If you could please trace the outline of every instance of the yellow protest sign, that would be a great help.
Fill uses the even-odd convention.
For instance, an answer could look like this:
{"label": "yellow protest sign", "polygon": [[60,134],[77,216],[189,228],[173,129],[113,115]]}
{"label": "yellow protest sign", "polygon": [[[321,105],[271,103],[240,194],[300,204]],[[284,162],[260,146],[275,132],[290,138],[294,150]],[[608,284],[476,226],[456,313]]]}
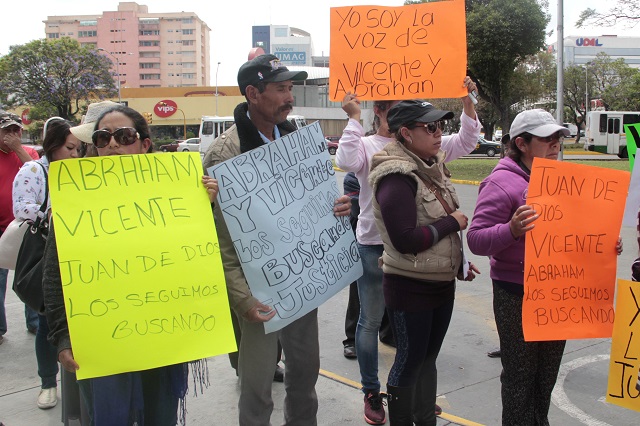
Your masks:
{"label": "yellow protest sign", "polygon": [[620,229],[630,176],[628,172],[556,161],[536,157],[533,163],[528,190],[527,201],[540,216],[535,222],[535,228],[526,234],[525,247],[523,315],[523,330],[526,341],[559,340],[604,337],[611,337],[614,315],[613,303],[617,255],[615,248]]}
{"label": "yellow protest sign", "polygon": [[640,389],[636,386],[639,381],[638,374],[640,363],[640,283],[624,280],[618,280],[618,292],[616,302],[616,311],[613,333],[606,401],[627,408],[640,411]]}
{"label": "yellow protest sign", "polygon": [[74,356],[80,367],[76,376],[81,379],[148,369],[207,357],[236,350],[217,238],[209,198],[201,182],[202,168],[198,152],[97,157],[51,162],[49,186],[66,311]]}
{"label": "yellow protest sign", "polygon": [[466,29],[464,0],[453,0],[395,7],[369,6],[354,6],[331,8],[330,75],[330,100],[341,102],[346,92],[356,93],[361,100],[396,100],[420,98],[450,98],[466,96],[467,92],[462,86],[466,72],[467,60]]}

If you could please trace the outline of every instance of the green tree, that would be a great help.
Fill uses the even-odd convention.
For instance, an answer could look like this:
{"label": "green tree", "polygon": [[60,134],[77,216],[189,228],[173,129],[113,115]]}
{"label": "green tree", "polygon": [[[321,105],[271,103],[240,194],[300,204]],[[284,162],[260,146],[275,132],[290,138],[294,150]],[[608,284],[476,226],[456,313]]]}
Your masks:
{"label": "green tree", "polygon": [[614,60],[606,54],[601,53],[596,56],[589,71],[593,73],[594,81],[594,94],[591,98],[600,98],[606,110],[640,110],[640,93],[639,89],[640,81],[640,70],[631,67],[625,63],[624,59],[620,58]]}
{"label": "green tree", "polygon": [[575,27],[582,28],[587,26],[606,27],[614,26],[620,22],[630,24],[633,28],[640,20],[640,0],[617,0],[611,8],[604,12],[599,12],[593,8],[589,8],[581,12],[578,20]]}
{"label": "green tree", "polygon": [[[523,101],[523,96],[532,91],[529,81],[518,77],[518,66],[543,49],[545,42],[545,29],[549,19],[535,0],[467,0],[467,25],[468,67],[473,78],[478,81],[480,96],[495,107],[500,119],[502,129],[509,129],[512,115],[519,111],[512,111],[512,105]],[[531,92],[528,97],[533,97]]]}
{"label": "green tree", "polygon": [[[588,64],[586,69],[582,66],[573,64],[565,68],[564,73],[564,102],[565,106],[564,115],[566,122],[570,122],[581,128],[586,119],[586,95],[591,99],[598,96],[595,91],[594,84],[594,76],[589,67],[593,64]],[[577,142],[581,139],[579,131],[575,141]]]}
{"label": "green tree", "polygon": [[54,40],[35,40],[23,45],[12,46],[9,53],[0,59],[0,94],[0,100],[4,96],[21,104],[39,106],[45,109],[49,106],[55,109],[57,115],[66,119],[72,119],[91,98],[101,98],[114,95],[116,91],[114,82],[109,70],[111,63],[108,58],[98,54],[94,48],[83,47],[75,40],[66,37]]}

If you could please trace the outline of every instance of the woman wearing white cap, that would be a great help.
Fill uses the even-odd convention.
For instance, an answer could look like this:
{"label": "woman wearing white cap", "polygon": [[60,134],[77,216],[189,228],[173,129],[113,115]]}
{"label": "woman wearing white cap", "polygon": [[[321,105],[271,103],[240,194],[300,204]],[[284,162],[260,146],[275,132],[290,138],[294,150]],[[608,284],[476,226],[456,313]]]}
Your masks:
{"label": "woman wearing white cap", "polygon": [[[501,159],[490,175],[481,183],[473,219],[467,235],[469,249],[477,255],[490,256],[490,273],[493,283],[493,307],[500,343],[503,370],[501,374],[502,425],[547,425],[551,394],[556,381],[566,341],[525,342],[522,327],[522,306],[524,290],[524,253],[526,233],[533,229],[539,214],[530,206],[525,204],[533,158],[557,159],[565,136],[569,136],[569,130],[557,124],[551,114],[541,109],[523,111],[516,116],[507,135],[509,148],[506,157]],[[620,241],[616,248],[620,254],[622,248]]]}

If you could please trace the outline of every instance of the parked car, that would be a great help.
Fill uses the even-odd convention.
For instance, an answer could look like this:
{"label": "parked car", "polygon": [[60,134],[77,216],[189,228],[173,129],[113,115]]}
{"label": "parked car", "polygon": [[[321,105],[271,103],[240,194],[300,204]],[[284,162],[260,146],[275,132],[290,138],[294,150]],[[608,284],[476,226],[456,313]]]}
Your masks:
{"label": "parked car", "polygon": [[489,157],[493,157],[501,151],[501,143],[497,142],[489,141],[481,137],[479,137],[477,142],[476,147],[470,154],[485,154]]}
{"label": "parked car", "polygon": [[493,141],[500,142],[502,138],[503,134],[503,133],[501,129],[496,129],[493,136]]}
{"label": "parked car", "polygon": [[335,155],[337,151],[339,143],[338,142],[339,138],[338,136],[338,140],[332,141],[329,137],[325,137],[326,144],[330,155]]}
{"label": "parked car", "polygon": [[176,141],[166,144],[159,146],[159,150],[163,152],[175,152],[179,149],[179,144],[184,141],[182,140],[176,140]]}
{"label": "parked car", "polygon": [[200,142],[200,138],[190,138],[178,144],[178,151],[184,152],[188,152],[190,151],[195,152],[199,152]]}

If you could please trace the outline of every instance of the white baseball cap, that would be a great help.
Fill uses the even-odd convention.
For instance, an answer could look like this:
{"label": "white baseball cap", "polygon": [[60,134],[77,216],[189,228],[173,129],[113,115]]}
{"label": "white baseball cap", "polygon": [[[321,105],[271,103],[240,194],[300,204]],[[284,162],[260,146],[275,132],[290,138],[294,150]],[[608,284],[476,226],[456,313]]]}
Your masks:
{"label": "white baseball cap", "polygon": [[548,112],[542,109],[534,109],[521,112],[516,116],[511,125],[509,134],[509,138],[512,139],[524,133],[528,133],[534,136],[541,137],[545,137],[550,136],[559,131],[566,137],[570,135],[570,131],[566,128],[557,124],[552,115]]}
{"label": "white baseball cap", "polygon": [[87,113],[83,117],[80,125],[71,128],[70,132],[80,140],[85,143],[92,144],[92,136],[97,120],[106,112],[121,105],[111,101],[103,101],[101,102],[93,103],[88,106]]}

